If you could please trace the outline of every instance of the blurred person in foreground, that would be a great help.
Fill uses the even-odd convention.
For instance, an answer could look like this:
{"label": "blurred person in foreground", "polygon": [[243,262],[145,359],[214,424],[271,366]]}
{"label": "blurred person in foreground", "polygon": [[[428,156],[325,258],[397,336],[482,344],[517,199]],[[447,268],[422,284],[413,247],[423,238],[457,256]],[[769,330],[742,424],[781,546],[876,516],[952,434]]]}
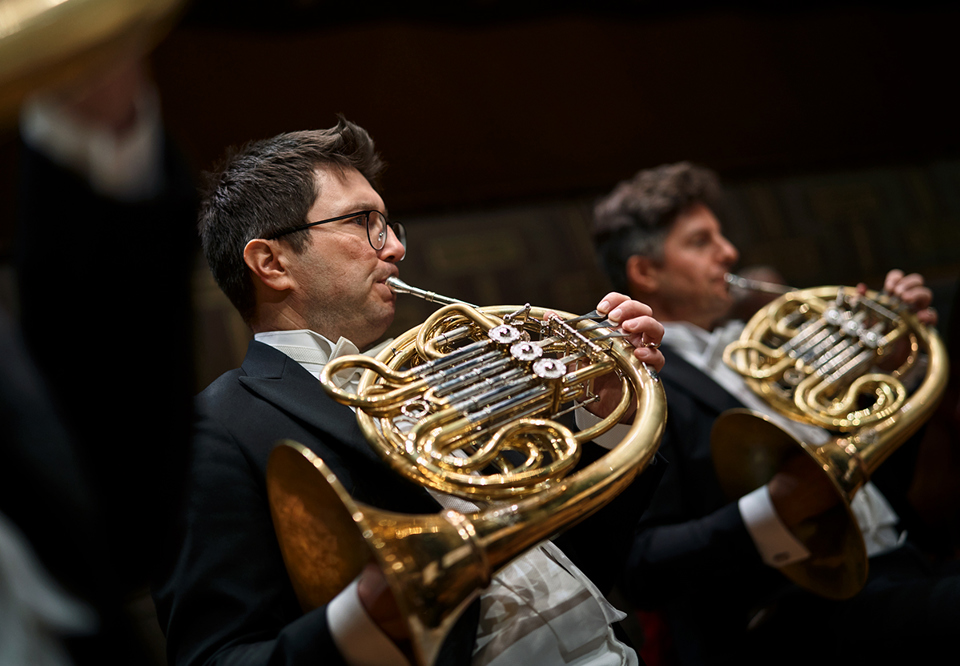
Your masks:
{"label": "blurred person in foreground", "polygon": [[4,318],[1,385],[4,436],[0,438],[0,528],[0,590],[10,593],[0,604],[0,663],[160,663],[163,642],[151,643],[140,609],[149,618],[148,577],[178,502],[191,418],[192,366],[190,274],[197,247],[191,228],[196,212],[195,187],[188,168],[164,132],[157,92],[141,57],[133,56],[29,98],[20,111],[19,230],[16,238],[17,308]]}
{"label": "blurred person in foreground", "polygon": [[[826,432],[782,419],[747,387],[745,380],[722,361],[723,348],[738,338],[744,322],[727,320],[734,302],[724,276],[738,263],[738,251],[723,234],[719,218],[721,191],[715,173],[684,162],[641,171],[596,203],[594,232],[599,258],[615,288],[649,304],[665,328],[663,349],[667,363],[662,375],[668,403],[667,430],[660,450],[670,465],[639,525],[623,590],[638,608],[661,611],[682,664],[840,662],[852,656],[882,658],[888,654],[919,654],[933,650],[956,627],[960,581],[929,570],[920,554],[905,541],[901,516],[910,512],[904,498],[911,479],[914,446],[904,445],[856,495],[853,506],[871,558],[869,583],[857,596],[843,603],[822,599],[793,585],[776,569],[809,556],[790,528],[833,507],[837,501],[826,474],[799,464],[782,469],[767,484],[734,502],[722,493],[711,457],[711,429],[717,416],[730,408],[745,407],[767,414],[807,441],[821,442]],[[936,324],[930,292],[919,275],[893,270],[887,276],[883,288],[906,303],[924,324]]]}

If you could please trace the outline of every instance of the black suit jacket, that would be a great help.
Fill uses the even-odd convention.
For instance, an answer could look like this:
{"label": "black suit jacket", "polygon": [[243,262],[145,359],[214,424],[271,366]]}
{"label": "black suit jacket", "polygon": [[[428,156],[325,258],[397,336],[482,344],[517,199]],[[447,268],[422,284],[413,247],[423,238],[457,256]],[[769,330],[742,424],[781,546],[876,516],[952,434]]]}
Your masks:
{"label": "black suit jacket", "polygon": [[[310,447],[331,467],[350,494],[363,502],[395,511],[432,514],[440,508],[424,489],[402,479],[382,463],[363,438],[352,411],[328,398],[315,378],[295,361],[267,345],[253,341],[241,368],[224,374],[198,397],[197,410],[199,415],[181,536],[168,555],[171,564],[154,592],[160,620],[166,631],[170,661],[177,664],[222,663],[251,663],[314,664],[321,658],[341,663],[326,622],[325,606],[303,614],[290,585],[270,518],[265,481],[267,459],[276,441],[289,438]],[[611,568],[605,558],[626,555],[629,530],[611,531],[609,524],[620,510],[636,511],[657,480],[653,474],[626,493],[621,506],[610,506],[566,537],[571,543],[569,555],[587,572]],[[475,603],[448,639],[439,663],[470,663],[479,605]],[[603,535],[613,554],[577,546]],[[576,553],[591,553],[586,561]]]}
{"label": "black suit jacket", "polygon": [[669,463],[660,485],[639,524],[636,539],[629,560],[624,588],[630,599],[641,608],[665,611],[683,663],[710,663],[712,654],[738,654],[752,609],[775,593],[786,581],[779,573],[764,566],[744,525],[736,502],[727,500],[719,485],[711,458],[710,432],[716,418],[725,410],[743,406],[736,398],[676,353],[664,347],[666,363],[661,375],[667,397],[668,417],[661,452]]}

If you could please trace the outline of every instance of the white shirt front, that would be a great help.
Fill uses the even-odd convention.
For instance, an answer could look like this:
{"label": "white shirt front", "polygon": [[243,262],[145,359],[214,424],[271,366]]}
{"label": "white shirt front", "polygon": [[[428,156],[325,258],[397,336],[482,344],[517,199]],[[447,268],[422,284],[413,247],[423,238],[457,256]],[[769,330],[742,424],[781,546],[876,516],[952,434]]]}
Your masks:
{"label": "white shirt front", "polygon": [[[473,660],[474,666],[509,666],[515,664],[557,665],[636,666],[639,660],[634,650],[617,640],[610,625],[627,617],[609,603],[591,581],[551,541],[546,541],[516,559],[496,574],[490,586],[480,595],[481,612]],[[360,603],[355,580],[326,607],[331,632],[345,660],[353,666],[365,666],[407,664],[406,660],[390,639],[372,622]],[[335,344],[313,330],[259,332],[254,339],[276,348],[291,357],[318,378],[325,364],[336,357],[359,353],[355,345],[342,337]],[[430,490],[431,494],[442,506],[465,513],[476,511],[477,507],[466,500]],[[339,373],[334,379],[340,388],[355,392],[360,375],[359,371]],[[373,357],[388,345],[388,341],[364,353]]]}

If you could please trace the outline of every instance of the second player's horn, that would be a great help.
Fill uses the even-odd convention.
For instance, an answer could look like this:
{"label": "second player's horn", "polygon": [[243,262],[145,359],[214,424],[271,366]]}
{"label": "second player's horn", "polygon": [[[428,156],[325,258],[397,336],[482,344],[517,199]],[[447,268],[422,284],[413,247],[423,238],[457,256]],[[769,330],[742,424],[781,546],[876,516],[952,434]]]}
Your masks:
{"label": "second player's horn", "polygon": [[[794,422],[815,426],[830,433],[825,444],[791,434],[762,414],[740,408],[719,416],[712,435],[713,460],[721,485],[730,497],[738,498],[768,482],[790,456],[805,455],[827,475],[840,501],[832,510],[799,524],[794,533],[812,554],[807,560],[780,569],[794,582],[823,596],[842,599],[855,595],[866,582],[868,564],[865,544],[850,507],[853,498],[884,460],[930,417],[945,389],[948,373],[947,351],[936,331],[920,323],[915,316],[886,296],[872,291],[861,295],[855,288],[832,286],[790,291],[763,308],[747,324],[739,340],[726,347],[724,361],[744,377],[749,387],[776,411]],[[882,370],[899,350],[907,353],[895,367]],[[906,387],[912,374],[918,385],[912,391]]]}

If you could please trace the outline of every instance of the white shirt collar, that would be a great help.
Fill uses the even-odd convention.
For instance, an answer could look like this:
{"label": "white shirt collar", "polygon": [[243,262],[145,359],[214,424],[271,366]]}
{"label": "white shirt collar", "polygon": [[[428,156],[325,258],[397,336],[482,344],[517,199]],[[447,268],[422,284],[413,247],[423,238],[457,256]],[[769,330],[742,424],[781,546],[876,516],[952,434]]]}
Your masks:
{"label": "white shirt collar", "polygon": [[[341,336],[335,344],[324,336],[312,330],[306,329],[262,332],[254,335],[255,340],[271,346],[295,360],[305,369],[318,379],[325,365],[331,360],[343,356],[362,353],[353,342]],[[334,383],[340,388],[355,389],[361,370],[357,369],[341,372],[334,376]],[[364,355],[375,356],[393,340],[388,340],[365,351]]]}
{"label": "white shirt collar", "polygon": [[682,321],[674,322],[664,322],[664,344],[679,354],[696,367],[709,372],[722,363],[723,352],[728,344],[738,338],[744,327],[744,322],[735,320],[709,331],[689,322]]}
{"label": "white shirt collar", "polygon": [[355,354],[359,353],[358,348],[349,340],[341,336],[335,344],[324,336],[312,330],[306,329],[297,330],[281,330],[256,333],[254,339],[269,345],[289,355],[299,362],[314,365],[324,365],[332,359],[342,355]]}

